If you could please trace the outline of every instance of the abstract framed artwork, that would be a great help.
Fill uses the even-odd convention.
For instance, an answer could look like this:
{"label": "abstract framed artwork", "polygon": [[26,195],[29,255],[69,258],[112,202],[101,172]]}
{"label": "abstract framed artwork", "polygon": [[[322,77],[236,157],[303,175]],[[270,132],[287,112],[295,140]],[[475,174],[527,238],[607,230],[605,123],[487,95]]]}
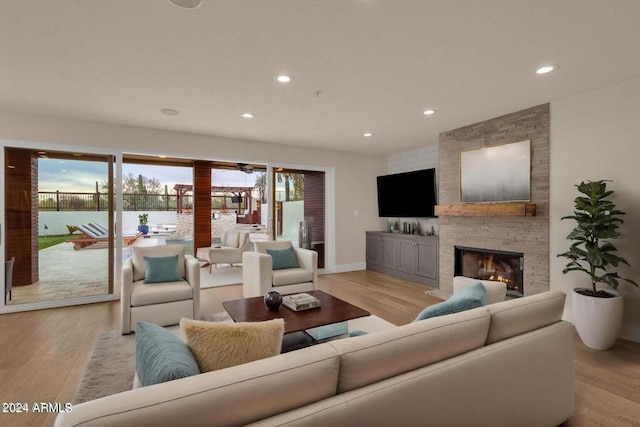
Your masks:
{"label": "abstract framed artwork", "polygon": [[530,201],[530,184],[531,152],[530,140],[495,146],[486,147],[460,152],[460,202],[467,203]]}

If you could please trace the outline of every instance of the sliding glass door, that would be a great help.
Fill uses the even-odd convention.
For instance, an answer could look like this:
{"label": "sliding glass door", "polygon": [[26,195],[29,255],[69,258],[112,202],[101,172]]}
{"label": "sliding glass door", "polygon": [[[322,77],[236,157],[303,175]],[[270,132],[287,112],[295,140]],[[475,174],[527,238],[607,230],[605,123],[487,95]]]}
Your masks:
{"label": "sliding glass door", "polygon": [[273,226],[274,238],[278,240],[289,240],[296,246],[314,250],[318,252],[318,268],[324,268],[326,239],[325,224],[325,173],[321,171],[299,170],[279,168],[274,168],[272,182],[274,204],[272,212],[274,222]]}
{"label": "sliding glass door", "polygon": [[5,306],[54,301],[113,294],[114,266],[113,156],[82,153],[5,147],[4,151],[5,163],[5,261],[13,260],[10,284],[5,282]]}

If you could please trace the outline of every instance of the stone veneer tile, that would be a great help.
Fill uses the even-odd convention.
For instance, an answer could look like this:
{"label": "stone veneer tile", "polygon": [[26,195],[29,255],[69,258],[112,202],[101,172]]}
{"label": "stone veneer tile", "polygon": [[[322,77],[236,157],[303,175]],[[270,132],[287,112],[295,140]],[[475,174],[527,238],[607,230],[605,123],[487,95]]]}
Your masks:
{"label": "stone veneer tile", "polygon": [[524,277],[525,296],[549,290],[549,103],[514,113],[440,134],[438,178],[440,204],[459,204],[459,157],[461,152],[486,146],[500,145],[529,139],[531,143],[531,202],[536,204],[536,217],[439,217],[439,286],[442,291],[451,292],[454,272],[454,245],[520,252],[524,253],[525,266]]}

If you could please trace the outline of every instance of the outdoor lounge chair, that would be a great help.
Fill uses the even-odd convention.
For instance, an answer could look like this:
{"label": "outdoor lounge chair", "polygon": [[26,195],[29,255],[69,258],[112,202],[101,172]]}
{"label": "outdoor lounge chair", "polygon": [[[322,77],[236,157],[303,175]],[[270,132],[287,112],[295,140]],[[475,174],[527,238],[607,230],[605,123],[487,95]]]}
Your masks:
{"label": "outdoor lounge chair", "polygon": [[[74,249],[77,250],[84,248],[99,242],[108,242],[109,236],[106,228],[96,223],[90,223],[85,225],[78,225],[77,229],[83,233],[79,238],[65,241],[74,244]],[[122,239],[124,244],[129,245],[136,241],[137,238],[142,235],[141,231],[134,234],[123,235]]]}
{"label": "outdoor lounge chair", "polygon": [[91,222],[87,224],[92,227],[102,234],[108,234],[108,229],[102,225],[96,222]]}

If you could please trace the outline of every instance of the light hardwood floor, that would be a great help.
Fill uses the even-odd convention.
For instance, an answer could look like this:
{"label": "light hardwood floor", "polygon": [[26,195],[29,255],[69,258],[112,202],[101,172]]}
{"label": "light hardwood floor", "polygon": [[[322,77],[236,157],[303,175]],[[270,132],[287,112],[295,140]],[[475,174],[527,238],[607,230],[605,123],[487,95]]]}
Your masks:
{"label": "light hardwood floor", "polygon": [[[31,405],[37,402],[70,402],[92,352],[93,346],[101,332],[120,328],[119,303],[113,302],[29,312],[0,315],[0,402],[25,402]],[[611,350],[603,352],[588,349],[575,336],[575,415],[566,425],[571,427],[582,426],[640,426],[640,344],[619,340]],[[424,293],[428,288],[369,271],[352,272],[320,276],[320,288],[399,326],[411,322],[423,307],[440,301]],[[242,298],[241,286],[202,289],[202,313],[222,312],[222,301]],[[56,414],[30,414],[14,414],[0,413],[0,426],[51,426]]]}

